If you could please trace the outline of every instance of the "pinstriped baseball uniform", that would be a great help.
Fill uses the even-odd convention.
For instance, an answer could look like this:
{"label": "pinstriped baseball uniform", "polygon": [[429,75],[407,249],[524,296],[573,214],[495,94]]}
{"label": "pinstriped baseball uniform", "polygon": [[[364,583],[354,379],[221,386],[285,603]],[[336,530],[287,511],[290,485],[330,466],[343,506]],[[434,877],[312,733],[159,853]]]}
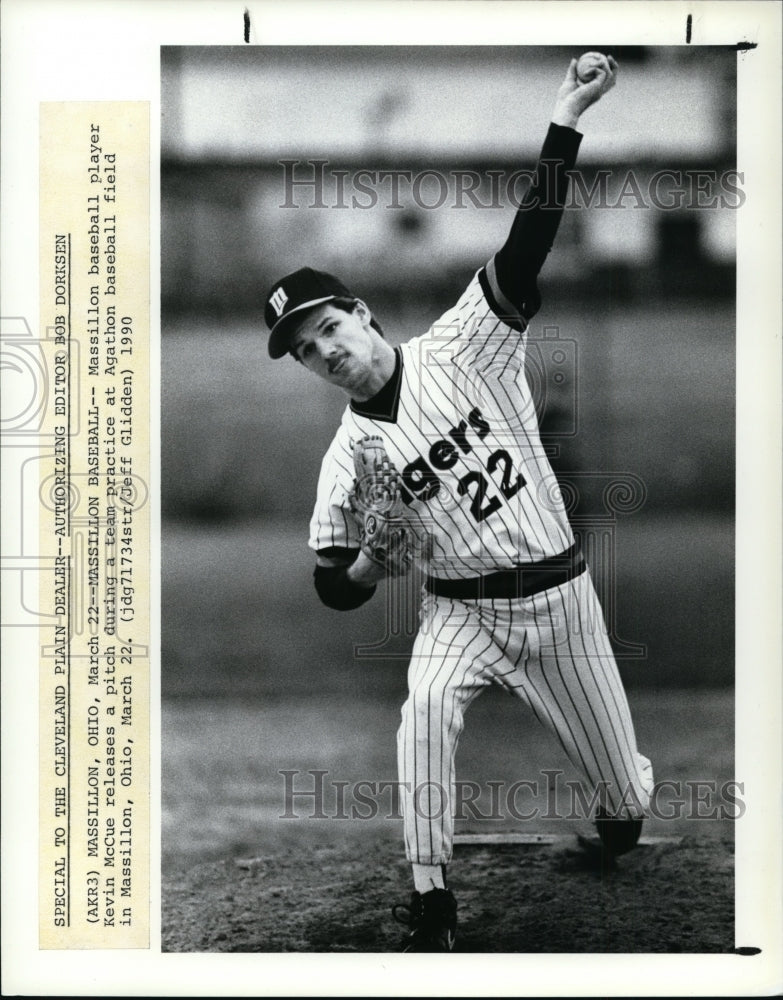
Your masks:
{"label": "pinstriped baseball uniform", "polygon": [[409,668],[409,690],[398,735],[398,760],[408,859],[425,864],[447,863],[452,853],[454,759],[466,707],[492,681],[519,696],[557,737],[590,786],[601,788],[601,802],[612,814],[641,815],[653,786],[650,763],[638,753],[629,709],[588,571],[577,572],[560,584],[521,597],[464,599],[450,595],[446,581],[469,581],[497,572],[573,556],[574,540],[551,467],[541,445],[533,400],[524,373],[525,319],[503,296],[491,264],[477,272],[458,302],[423,335],[398,348],[394,376],[378,395],[365,403],[351,402],[323,462],[309,540],[315,551],[359,549],[359,530],[347,501],[354,481],[352,443],[366,434],[379,434],[404,481],[405,521],[415,536],[423,570],[435,583],[424,591],[420,625]]}

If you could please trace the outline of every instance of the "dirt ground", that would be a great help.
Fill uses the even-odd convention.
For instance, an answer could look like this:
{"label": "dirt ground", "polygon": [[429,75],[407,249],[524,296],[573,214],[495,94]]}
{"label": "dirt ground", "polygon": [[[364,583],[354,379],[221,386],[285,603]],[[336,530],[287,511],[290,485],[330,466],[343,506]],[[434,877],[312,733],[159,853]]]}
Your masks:
{"label": "dirt ground", "polygon": [[[171,952],[397,952],[404,930],[391,919],[391,905],[409,900],[411,873],[403,855],[401,822],[382,813],[364,822],[339,818],[332,782],[394,779],[394,739],[399,705],[382,701],[288,700],[266,702],[174,701],[164,706],[162,947]],[[457,823],[457,834],[524,832],[547,843],[457,845],[448,878],[459,903],[457,950],[464,952],[659,952],[731,952],[734,947],[734,824],[728,819],[693,818],[685,811],[675,819],[650,818],[639,846],[607,871],[576,837],[593,831],[586,820],[478,821],[471,817]],[[658,781],[725,781],[732,776],[733,692],[636,692],[632,698],[640,745],[654,759]],[[487,694],[476,703],[458,757],[458,777],[473,780],[484,792],[490,781],[505,782],[542,775],[544,768],[562,768],[564,782],[574,775],[558,747],[526,719],[513,699]],[[313,818],[312,797],[294,800],[295,818],[285,819],[284,769],[296,772],[296,789],[313,788],[309,769],[325,769],[324,819]]]}
{"label": "dirt ground", "polygon": [[[457,951],[467,953],[602,952],[727,952],[733,950],[733,863],[731,842],[684,839],[680,844],[641,843],[634,852],[617,860],[615,869],[607,873],[578,844],[457,847],[452,887],[459,901]],[[398,950],[402,930],[391,920],[390,903],[407,900],[399,887],[407,885],[408,871],[393,844],[377,844],[370,863],[357,861],[350,845],[316,847],[305,865],[297,851],[248,859],[210,862],[168,874],[164,884],[163,950],[209,952],[381,952]]]}

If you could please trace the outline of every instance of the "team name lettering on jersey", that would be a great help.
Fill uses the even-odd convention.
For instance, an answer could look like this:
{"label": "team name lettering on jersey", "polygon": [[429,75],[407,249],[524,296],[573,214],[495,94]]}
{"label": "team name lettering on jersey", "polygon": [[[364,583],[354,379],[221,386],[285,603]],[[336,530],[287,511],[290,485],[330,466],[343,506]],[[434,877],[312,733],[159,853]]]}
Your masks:
{"label": "team name lettering on jersey", "polygon": [[[451,440],[444,438],[437,440],[430,446],[428,454],[429,464],[423,455],[407,464],[401,472],[405,486],[401,491],[402,500],[409,506],[416,500],[427,502],[441,493],[442,480],[431,467],[443,471],[451,470],[459,459],[459,451],[466,455],[473,452],[474,448],[467,436],[472,430],[481,442],[490,433],[490,426],[477,406],[470,411],[466,422],[463,418],[447,432]],[[457,495],[471,497],[470,511],[474,519],[479,523],[501,507],[500,497],[487,494],[490,486],[486,476],[476,470],[472,470],[457,480]],[[522,473],[514,474],[512,456],[504,449],[498,449],[487,456],[486,465],[488,473],[501,472],[499,487],[503,498],[510,499],[527,483]]]}

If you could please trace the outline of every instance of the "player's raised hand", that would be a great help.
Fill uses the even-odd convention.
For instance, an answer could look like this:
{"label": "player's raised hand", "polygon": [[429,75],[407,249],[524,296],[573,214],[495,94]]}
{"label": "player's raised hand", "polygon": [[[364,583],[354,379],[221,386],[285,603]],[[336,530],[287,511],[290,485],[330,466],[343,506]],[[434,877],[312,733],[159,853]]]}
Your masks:
{"label": "player's raised hand", "polygon": [[619,68],[617,62],[611,55],[607,56],[599,53],[588,53],[578,60],[571,59],[565,78],[559,89],[552,118],[554,123],[574,128],[583,112],[597,101],[615,85]]}

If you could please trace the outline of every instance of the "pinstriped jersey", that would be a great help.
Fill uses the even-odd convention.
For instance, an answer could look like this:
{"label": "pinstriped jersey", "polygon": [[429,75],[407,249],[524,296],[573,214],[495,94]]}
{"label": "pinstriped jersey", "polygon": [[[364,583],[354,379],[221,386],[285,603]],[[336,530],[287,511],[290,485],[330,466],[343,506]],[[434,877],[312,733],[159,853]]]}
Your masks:
{"label": "pinstriped jersey", "polygon": [[556,479],[541,444],[534,402],[524,373],[525,323],[508,316],[502,320],[484,269],[476,274],[457,303],[424,334],[397,348],[397,365],[381,409],[370,402],[349,404],[322,464],[315,507],[311,521],[309,545],[316,550],[359,547],[359,526],[350,509],[349,496],[354,480],[353,443],[361,437],[376,434],[382,436],[390,458],[403,477],[404,520],[416,537],[424,571],[440,578],[467,578],[558,555],[574,542]]}

